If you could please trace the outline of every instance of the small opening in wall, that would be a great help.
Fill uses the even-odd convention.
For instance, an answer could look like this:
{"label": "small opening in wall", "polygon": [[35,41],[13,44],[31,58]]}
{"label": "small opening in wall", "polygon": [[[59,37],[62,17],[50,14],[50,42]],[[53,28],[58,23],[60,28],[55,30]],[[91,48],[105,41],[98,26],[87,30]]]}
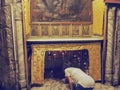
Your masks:
{"label": "small opening in wall", "polygon": [[89,59],[88,50],[86,49],[82,49],[84,50],[75,50],[59,51],[46,51],[45,54],[45,61],[44,76],[46,78],[53,78],[60,79],[64,78],[64,69],[68,67],[75,67],[80,68],[87,73],[89,66]]}

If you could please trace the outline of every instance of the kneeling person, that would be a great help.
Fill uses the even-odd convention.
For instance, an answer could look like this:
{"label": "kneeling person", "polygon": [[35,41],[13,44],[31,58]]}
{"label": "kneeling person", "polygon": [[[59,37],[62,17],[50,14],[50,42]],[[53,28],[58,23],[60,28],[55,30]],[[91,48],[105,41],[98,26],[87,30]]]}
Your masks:
{"label": "kneeling person", "polygon": [[80,69],[79,68],[69,67],[70,68],[66,68],[65,71],[65,75],[68,80],[69,80],[70,88],[71,90],[75,90],[76,87],[76,90],[92,90],[94,88],[95,84],[95,83],[94,79],[85,73]]}

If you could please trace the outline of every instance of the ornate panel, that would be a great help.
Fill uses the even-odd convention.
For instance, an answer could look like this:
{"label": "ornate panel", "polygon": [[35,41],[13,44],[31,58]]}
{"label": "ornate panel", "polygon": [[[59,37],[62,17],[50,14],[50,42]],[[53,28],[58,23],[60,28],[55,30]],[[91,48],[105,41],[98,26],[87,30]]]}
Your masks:
{"label": "ornate panel", "polygon": [[47,38],[56,38],[54,37],[60,38],[64,38],[79,37],[84,37],[88,36],[86,37],[90,36],[88,37],[92,36],[92,25],[90,23],[86,24],[79,24],[81,23],[77,24],[72,24],[68,23],[64,24],[58,23],[54,24],[56,23],[51,24],[53,23],[49,23],[39,24],[35,23],[31,25],[31,37],[35,37],[40,38],[38,37]]}
{"label": "ornate panel", "polygon": [[45,52],[48,51],[56,51],[60,50],[58,51],[69,50],[76,50],[87,49],[89,52],[89,74],[96,80],[101,80],[101,60],[100,55],[101,57],[100,46],[101,46],[99,42],[95,42],[97,43],[90,43],[74,44],[45,44],[39,45],[41,44],[36,44],[32,45],[32,58],[31,63],[32,61],[31,68],[32,66],[31,71],[31,79],[32,77],[31,82],[32,84],[36,83],[39,84],[43,84],[44,82],[44,62]]}

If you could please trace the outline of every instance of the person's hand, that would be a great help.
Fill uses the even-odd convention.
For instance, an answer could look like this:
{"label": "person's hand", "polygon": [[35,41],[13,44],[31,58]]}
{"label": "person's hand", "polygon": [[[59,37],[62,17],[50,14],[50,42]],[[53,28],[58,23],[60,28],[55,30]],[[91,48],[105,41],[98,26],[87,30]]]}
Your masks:
{"label": "person's hand", "polygon": [[74,83],[73,79],[69,78],[69,83],[73,84]]}
{"label": "person's hand", "polygon": [[73,86],[74,82],[72,78],[71,77],[67,77],[69,81],[70,89],[71,90],[73,90]]}

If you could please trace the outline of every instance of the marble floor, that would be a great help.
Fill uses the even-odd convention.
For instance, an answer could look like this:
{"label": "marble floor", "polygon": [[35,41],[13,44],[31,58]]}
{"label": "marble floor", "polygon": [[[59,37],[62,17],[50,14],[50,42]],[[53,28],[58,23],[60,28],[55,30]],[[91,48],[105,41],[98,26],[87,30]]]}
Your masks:
{"label": "marble floor", "polygon": [[[61,81],[50,79],[46,80],[45,81],[45,82],[43,86],[39,87],[35,87],[35,86],[30,89],[32,90],[70,90],[69,87],[69,85],[64,83]],[[113,87],[113,86],[106,84],[96,83],[94,89],[92,90],[120,90],[120,86]]]}
{"label": "marble floor", "polygon": [[92,90],[120,90],[120,86],[113,87],[113,86],[106,84],[96,83],[94,89]]}

